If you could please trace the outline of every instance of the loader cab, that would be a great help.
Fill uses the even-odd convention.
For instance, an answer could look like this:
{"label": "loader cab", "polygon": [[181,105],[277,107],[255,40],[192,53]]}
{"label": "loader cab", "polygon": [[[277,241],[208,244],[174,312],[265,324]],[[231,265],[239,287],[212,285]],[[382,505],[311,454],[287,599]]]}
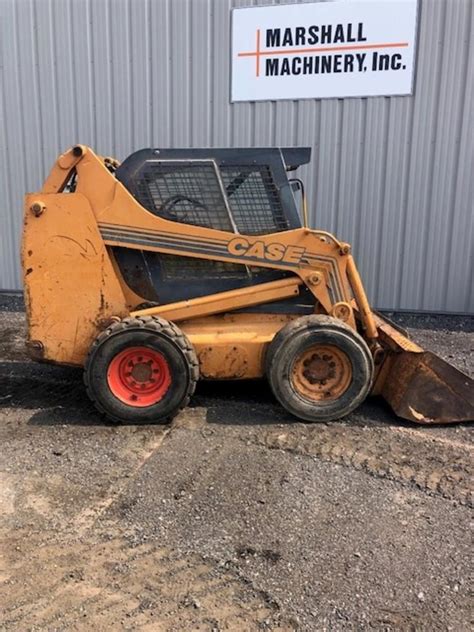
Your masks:
{"label": "loader cab", "polygon": [[[135,152],[118,167],[114,175],[147,211],[176,223],[175,239],[185,245],[188,252],[204,247],[186,237],[185,223],[244,235],[260,235],[300,228],[302,223],[298,209],[294,183],[289,180],[287,173],[310,161],[310,148],[197,149],[146,149]],[[224,291],[284,277],[287,273],[265,269],[190,257],[147,252],[115,247],[114,255],[126,282],[145,301],[167,303]]]}

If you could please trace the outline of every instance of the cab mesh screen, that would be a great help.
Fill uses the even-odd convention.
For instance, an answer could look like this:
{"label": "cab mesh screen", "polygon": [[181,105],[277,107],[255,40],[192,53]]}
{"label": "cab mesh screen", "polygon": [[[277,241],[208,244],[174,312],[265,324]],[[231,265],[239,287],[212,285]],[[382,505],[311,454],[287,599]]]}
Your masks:
{"label": "cab mesh screen", "polygon": [[159,216],[173,221],[233,232],[232,224],[223,197],[214,166],[212,162],[155,162],[149,161],[136,182],[137,199],[143,206]]}
{"label": "cab mesh screen", "polygon": [[238,232],[250,235],[260,235],[287,230],[289,226],[283,210],[279,192],[273,180],[269,166],[255,166],[249,165],[233,166],[221,166],[220,170],[225,186],[227,197]]}
{"label": "cab mesh screen", "polygon": [[[233,232],[234,230],[213,163],[205,161],[147,161],[135,183],[136,197],[140,204],[158,216],[176,222]],[[289,226],[284,214],[279,193],[273,181],[269,167],[252,165],[232,166],[220,165],[220,172],[233,219],[239,233],[251,235],[259,235],[287,230]],[[248,269],[243,265],[171,255],[160,254],[160,261],[165,279],[236,277],[248,276]]]}

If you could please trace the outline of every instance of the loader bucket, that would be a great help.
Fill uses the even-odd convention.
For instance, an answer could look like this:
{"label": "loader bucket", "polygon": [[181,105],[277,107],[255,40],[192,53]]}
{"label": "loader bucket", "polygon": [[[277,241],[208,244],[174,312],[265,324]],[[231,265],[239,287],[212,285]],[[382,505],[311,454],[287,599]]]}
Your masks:
{"label": "loader bucket", "polygon": [[443,423],[450,423],[474,420],[474,382],[467,376],[431,352],[416,353],[412,352],[402,352],[392,359],[392,363],[381,393],[397,415],[403,418],[424,424]]}
{"label": "loader bucket", "polygon": [[386,353],[374,389],[374,394],[380,394],[389,404],[395,413],[402,418],[423,424],[451,423],[474,420],[474,380],[434,354],[423,350],[410,340],[387,320],[377,315],[376,322],[380,341]]}

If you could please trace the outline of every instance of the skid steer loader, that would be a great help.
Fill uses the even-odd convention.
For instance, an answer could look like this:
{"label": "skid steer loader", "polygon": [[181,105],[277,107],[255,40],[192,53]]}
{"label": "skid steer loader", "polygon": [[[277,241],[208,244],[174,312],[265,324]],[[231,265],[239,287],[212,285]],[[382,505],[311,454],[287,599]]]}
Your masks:
{"label": "skid steer loader", "polygon": [[473,380],[415,344],[399,328],[371,310],[349,247],[327,232],[303,227],[299,212],[303,183],[287,174],[310,160],[310,148],[204,149],[145,149],[132,154],[122,164],[111,158],[98,156],[89,148],[79,144],[59,156],[40,192],[26,195],[22,254],[30,355],[36,360],[83,367],[86,390],[98,409],[117,422],[161,422],[171,419],[190,400],[198,379],[238,379],[266,377],[276,398],[293,416],[310,422],[336,420],[354,410],[370,393],[384,396],[398,416],[424,424],[474,419]]}

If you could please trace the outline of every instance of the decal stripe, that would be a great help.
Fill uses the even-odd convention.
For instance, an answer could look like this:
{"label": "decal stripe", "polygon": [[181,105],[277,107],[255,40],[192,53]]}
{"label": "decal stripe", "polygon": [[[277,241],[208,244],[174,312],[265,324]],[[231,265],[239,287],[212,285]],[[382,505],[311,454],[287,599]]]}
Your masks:
{"label": "decal stripe", "polygon": [[[223,250],[209,247],[204,248],[185,244],[181,244],[178,248],[177,243],[158,240],[153,240],[149,238],[138,237],[121,233],[113,233],[103,230],[100,232],[105,240],[117,243],[151,246],[161,249],[171,250],[171,254],[183,255],[186,252],[192,252],[204,254],[211,256],[216,254],[232,262],[236,260],[240,264],[245,266],[251,263],[260,264],[271,263],[264,259],[253,257],[239,257],[228,252],[227,249]],[[291,269],[298,268],[298,264],[294,264],[283,262],[279,262],[279,267]]]}
{"label": "decal stripe", "polygon": [[233,255],[228,255],[227,250],[214,249],[207,246],[201,246],[197,244],[179,244],[175,242],[167,240],[157,240],[131,234],[115,233],[110,233],[107,231],[100,231],[106,241],[112,241],[127,244],[127,243],[136,245],[149,246],[159,248],[165,248],[172,251],[176,254],[181,254],[188,252],[192,252],[213,255],[222,255],[231,257]]}
{"label": "decal stripe", "polygon": [[[156,247],[169,249],[175,254],[191,253],[224,256],[227,260],[244,259],[228,252],[227,245],[230,241],[214,239],[210,240],[192,237],[165,231],[144,230],[126,226],[104,223],[99,223],[99,229],[104,239],[121,243]],[[312,267],[315,262],[330,264],[331,268],[329,272],[330,286],[335,292],[337,301],[345,301],[345,294],[337,265],[332,257],[321,255],[312,254],[305,252],[301,259],[301,264]],[[245,261],[249,263],[271,263],[267,260],[253,257],[244,257]],[[292,264],[280,261],[279,266],[291,269],[297,268],[299,264]],[[249,236],[258,241],[258,236]],[[229,232],[229,236],[234,234]]]}
{"label": "decal stripe", "polygon": [[178,237],[168,237],[168,236],[156,233],[154,235],[148,234],[144,234],[139,231],[122,231],[114,229],[102,229],[101,234],[115,235],[120,236],[128,236],[144,240],[151,243],[158,238],[162,241],[174,246],[180,246],[180,249],[187,249],[193,247],[205,248],[213,252],[221,252],[225,254],[228,252],[225,244],[222,245],[209,243],[201,240],[189,240],[183,244],[183,239]]}
{"label": "decal stripe", "polygon": [[[217,243],[224,244],[228,243],[228,240],[208,237],[204,238],[189,236],[169,231],[162,231],[164,230],[157,231],[149,229],[138,229],[132,226],[106,223],[99,223],[99,228],[103,228],[107,230],[119,230],[123,232],[134,232],[152,236],[167,235],[178,238],[182,240],[195,240],[207,243]],[[229,236],[235,236],[238,234],[229,232]]]}

